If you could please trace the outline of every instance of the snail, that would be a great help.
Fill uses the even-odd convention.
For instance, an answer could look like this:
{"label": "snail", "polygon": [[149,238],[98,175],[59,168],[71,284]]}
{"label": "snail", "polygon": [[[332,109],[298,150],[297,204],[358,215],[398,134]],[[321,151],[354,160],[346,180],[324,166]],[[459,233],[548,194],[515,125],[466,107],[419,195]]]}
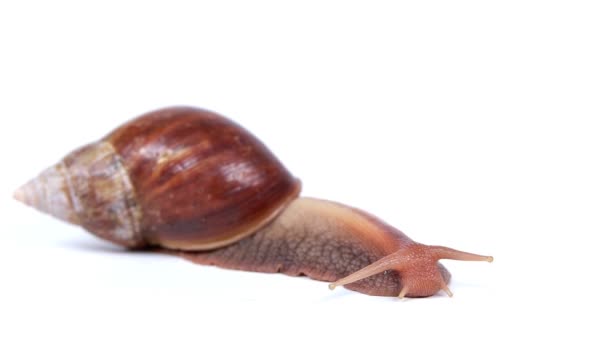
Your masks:
{"label": "snail", "polygon": [[406,297],[428,297],[442,290],[451,295],[448,285],[451,275],[438,260],[493,261],[492,257],[468,253],[441,246],[424,245],[413,241],[397,229],[364,211],[334,202],[299,196],[301,184],[255,136],[234,122],[214,112],[190,107],[169,107],[142,115],[120,126],[100,140],[77,149],[15,191],[15,199],[64,221],[81,226],[96,236],[129,249],[148,248],[180,256],[196,263],[232,269],[262,272],[279,272],[294,276],[304,275],[313,279],[330,282],[330,289],[341,286],[369,295]]}

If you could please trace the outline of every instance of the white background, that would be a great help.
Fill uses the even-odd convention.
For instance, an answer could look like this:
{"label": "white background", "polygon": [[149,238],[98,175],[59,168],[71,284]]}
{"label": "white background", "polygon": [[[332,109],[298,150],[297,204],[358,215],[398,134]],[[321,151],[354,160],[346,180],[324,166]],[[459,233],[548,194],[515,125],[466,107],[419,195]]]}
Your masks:
{"label": "white background", "polygon": [[[606,269],[603,234],[608,227],[608,12],[605,1],[366,1],[280,1],[154,2],[12,1],[0,2],[0,102],[2,158],[0,248],[0,340],[209,340],[222,339],[308,340],[385,339],[411,341],[446,339],[476,341],[563,337],[568,339],[605,341]],[[194,265],[168,256],[125,252],[11,200],[12,190],[77,146],[96,139],[123,122],[146,111],[173,104],[189,104],[218,111],[241,123],[263,140],[304,183],[304,194],[344,202],[373,212],[417,240],[495,256],[494,264],[445,261],[453,276],[453,299],[441,294],[429,299],[404,300],[366,296],[342,289],[330,292],[324,283],[301,278],[231,271]]]}

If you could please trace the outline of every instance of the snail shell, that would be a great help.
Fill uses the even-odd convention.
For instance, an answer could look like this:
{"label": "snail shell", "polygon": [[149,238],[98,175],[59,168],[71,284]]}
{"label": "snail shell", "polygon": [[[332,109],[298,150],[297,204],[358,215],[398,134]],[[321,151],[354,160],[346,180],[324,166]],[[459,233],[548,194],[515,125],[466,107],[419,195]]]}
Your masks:
{"label": "snail shell", "polygon": [[173,107],[145,114],[119,127],[99,141],[77,149],[16,191],[15,197],[25,203],[60,219],[82,226],[99,237],[130,248],[137,248],[150,245],[183,250],[207,250],[230,244],[258,230],[275,217],[288,203],[299,195],[300,183],[258,139],[239,125],[210,111],[186,107]]}

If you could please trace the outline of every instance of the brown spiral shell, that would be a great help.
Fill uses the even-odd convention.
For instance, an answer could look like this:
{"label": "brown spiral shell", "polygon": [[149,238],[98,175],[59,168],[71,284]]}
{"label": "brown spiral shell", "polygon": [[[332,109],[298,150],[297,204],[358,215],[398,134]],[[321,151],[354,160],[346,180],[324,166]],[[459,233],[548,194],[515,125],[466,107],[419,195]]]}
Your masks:
{"label": "brown spiral shell", "polygon": [[271,220],[293,199],[299,195],[300,183],[256,137],[235,123],[213,112],[189,107],[172,107],[145,114],[119,127],[99,141],[77,149],[14,193],[17,199],[59,218],[82,226],[97,236],[128,247],[135,248],[153,245],[185,250],[203,250],[217,248],[234,242],[258,230]]}

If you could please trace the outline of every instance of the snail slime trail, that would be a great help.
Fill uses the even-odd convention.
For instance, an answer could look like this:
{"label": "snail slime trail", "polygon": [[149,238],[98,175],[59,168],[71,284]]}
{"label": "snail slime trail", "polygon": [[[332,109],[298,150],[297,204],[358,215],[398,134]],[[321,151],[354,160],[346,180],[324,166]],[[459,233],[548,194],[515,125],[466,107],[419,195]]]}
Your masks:
{"label": "snail slime trail", "polygon": [[305,275],[313,279],[331,282],[330,289],[341,286],[369,295],[408,297],[427,297],[443,290],[451,296],[448,286],[450,274],[438,260],[493,261],[492,257],[463,252],[446,247],[419,244],[370,213],[338,203],[319,199],[299,197],[301,185],[261,141],[236,123],[211,111],[188,107],[170,107],[142,115],[120,126],[98,141],[78,148],[14,192],[14,198],[64,221],[79,225],[94,235],[130,249],[149,247],[180,256],[197,263],[233,269],[261,272],[279,272],[291,275]]}

